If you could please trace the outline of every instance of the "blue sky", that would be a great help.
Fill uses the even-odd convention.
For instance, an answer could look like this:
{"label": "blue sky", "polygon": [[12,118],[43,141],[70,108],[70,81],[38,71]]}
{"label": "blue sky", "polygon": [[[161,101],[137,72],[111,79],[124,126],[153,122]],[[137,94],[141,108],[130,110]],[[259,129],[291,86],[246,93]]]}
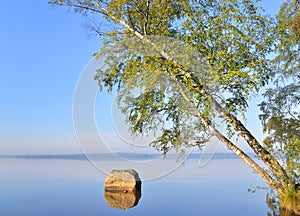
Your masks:
{"label": "blue sky", "polygon": [[[92,54],[100,49],[101,43],[100,39],[88,37],[88,32],[84,27],[86,20],[79,15],[68,12],[66,8],[55,7],[51,8],[46,1],[41,0],[30,3],[26,1],[16,0],[18,1],[2,1],[0,9],[0,24],[1,28],[0,41],[1,50],[0,55],[0,97],[1,101],[0,108],[0,154],[13,153],[54,153],[79,152],[72,123],[72,105],[73,95],[77,80],[86,64],[91,60]],[[264,0],[263,4],[269,13],[273,13],[278,10],[281,0],[272,1]],[[252,121],[252,114],[258,110],[254,109],[250,111],[249,126],[257,129],[259,122],[255,120]]]}
{"label": "blue sky", "polygon": [[0,8],[0,23],[1,29],[0,42],[1,52],[0,60],[1,64],[0,95],[1,100],[0,113],[0,152],[27,151],[36,146],[42,151],[48,149],[56,148],[56,144],[48,141],[72,140],[74,134],[72,124],[72,100],[74,88],[81,71],[90,59],[92,54],[100,49],[100,41],[95,38],[89,39],[87,32],[83,26],[85,22],[81,16],[68,13],[66,8],[50,7],[46,1],[37,1],[33,4],[25,1],[3,1]]}

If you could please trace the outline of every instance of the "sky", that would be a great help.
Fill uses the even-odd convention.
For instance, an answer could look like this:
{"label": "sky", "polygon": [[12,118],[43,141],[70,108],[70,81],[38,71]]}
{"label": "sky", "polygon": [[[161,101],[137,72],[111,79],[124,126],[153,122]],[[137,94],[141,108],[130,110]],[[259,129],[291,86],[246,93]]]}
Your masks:
{"label": "sky", "polygon": [[[31,2],[19,0],[15,1],[2,1],[0,8],[0,46],[1,50],[0,55],[0,138],[0,154],[49,153],[81,153],[73,126],[72,107],[73,97],[79,77],[92,58],[92,54],[100,50],[101,46],[101,39],[89,35],[88,30],[84,27],[87,21],[78,14],[74,14],[65,8],[48,6],[47,0],[42,0]],[[96,109],[97,123],[98,128],[104,125],[118,125],[118,119],[111,121],[111,96],[101,95],[96,100],[96,107],[100,107],[100,115]],[[248,126],[255,130],[258,137],[262,136],[260,132],[261,127],[257,117],[258,108],[249,110]],[[261,2],[268,13],[272,14],[277,11],[282,0],[265,0]],[[105,130],[102,135],[111,143],[118,142],[113,138],[116,131]],[[127,146],[126,148],[116,147],[116,151],[129,151],[133,149]],[[257,104],[258,100],[253,100],[252,105]]]}

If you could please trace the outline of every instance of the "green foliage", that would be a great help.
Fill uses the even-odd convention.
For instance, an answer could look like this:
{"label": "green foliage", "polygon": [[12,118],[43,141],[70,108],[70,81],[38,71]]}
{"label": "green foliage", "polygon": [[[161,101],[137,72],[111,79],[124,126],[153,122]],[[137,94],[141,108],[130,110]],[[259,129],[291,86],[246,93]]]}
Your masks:
{"label": "green foliage", "polygon": [[[155,131],[159,131],[157,140],[152,143],[155,148],[166,154],[169,151],[173,149],[178,150],[182,150],[204,140],[209,136],[209,132],[199,121],[195,116],[194,112],[181,96],[180,89],[183,87],[190,98],[196,100],[199,104],[198,108],[209,115],[209,111],[212,114],[209,103],[200,92],[190,85],[190,80],[187,79],[173,63],[165,60],[158,56],[144,56],[141,50],[144,46],[143,44],[134,43],[130,45],[129,40],[125,40],[126,51],[119,53],[117,59],[114,59],[114,54],[107,54],[111,57],[105,59],[107,67],[99,70],[94,79],[98,80],[101,87],[107,87],[110,92],[112,86],[117,86],[119,106],[124,114],[126,114],[128,123],[131,125],[130,130],[133,134],[147,134]],[[111,46],[112,52],[119,50],[123,43],[118,43],[118,46]],[[171,78],[176,76],[181,81],[180,85]],[[126,64],[123,63],[126,58]]]}
{"label": "green foliage", "polygon": [[[297,38],[300,38],[300,14],[299,14],[295,16],[294,19],[293,23],[291,24],[291,28],[293,32]],[[297,9],[300,10],[300,8]]]}
{"label": "green foliage", "polygon": [[300,100],[300,86],[298,85],[291,84],[286,86],[267,90],[264,95],[266,100],[260,104],[261,110],[264,113],[260,115],[260,119],[263,121],[264,127],[264,132],[268,134],[267,138],[265,138],[264,143],[268,150],[274,154],[277,158],[281,160],[284,166],[289,173],[290,176],[298,182],[300,182],[299,174],[300,176],[300,132],[299,134],[300,126],[300,114],[299,110]]}
{"label": "green foliage", "polygon": [[[132,133],[145,134],[158,130],[157,139],[151,144],[165,154],[172,149],[183,151],[186,147],[195,146],[201,147],[203,143],[209,142],[211,136],[215,135],[210,127],[217,128],[216,118],[219,114],[227,123],[229,139],[236,132],[243,137],[273,173],[269,180],[275,177],[275,182],[284,187],[287,181],[299,184],[299,83],[300,77],[299,50],[299,0],[290,0],[283,4],[276,20],[263,14],[262,9],[257,6],[258,0],[180,0],[176,1],[164,0],[54,0],[50,3],[69,6],[84,15],[100,16],[100,21],[110,25],[100,30],[96,25],[94,29],[103,41],[102,49],[94,56],[105,59],[105,67],[98,70],[94,78],[98,81],[101,91],[104,87],[109,91],[117,90],[119,106],[126,116]],[[261,119],[264,125],[264,131],[269,134],[264,142],[265,148],[259,143],[236,117],[244,115],[250,98],[272,81],[274,85],[265,92],[265,101],[260,105],[262,112]],[[280,165],[279,160],[287,170],[288,177]],[[270,151],[277,157],[278,161],[266,150]],[[275,59],[268,58],[275,52]],[[219,110],[215,105],[217,100]]]}
{"label": "green foliage", "polygon": [[[211,102],[211,97],[217,98],[220,93],[225,97],[219,101],[230,114],[243,115],[247,108],[249,98],[254,95],[270,80],[270,63],[266,56],[272,51],[272,46],[274,39],[273,20],[269,17],[263,15],[255,0],[215,1],[192,1],[182,0],[178,1],[162,0],[121,0],[105,1],[55,0],[51,3],[67,5],[73,8],[77,12],[103,16],[108,23],[113,23],[110,28],[105,28],[100,35],[103,36],[104,44],[97,57],[105,57],[107,67],[99,70],[95,77],[101,88],[106,88],[111,92],[115,86],[119,93],[119,103],[131,126],[131,133],[147,133],[152,130],[160,128],[161,135],[153,145],[158,149],[163,148],[165,153],[170,149],[195,143],[201,143],[211,135],[199,120],[187,121],[189,118],[193,119],[199,113],[210,122],[213,122],[215,115]],[[143,44],[138,45],[127,43],[136,32],[144,36],[151,35],[164,36],[182,42],[182,45],[174,43],[172,50],[172,42],[168,41],[167,53],[175,62],[163,56],[149,57],[143,53]],[[193,110],[183,99],[182,92],[196,105],[197,111]],[[148,37],[155,45],[159,50],[163,43]],[[166,120],[168,127],[158,125]],[[189,47],[193,50],[179,49],[184,46]],[[125,28],[121,22],[125,22],[129,26]],[[137,48],[135,53],[130,52],[133,48]],[[157,112],[161,115],[152,115]]]}
{"label": "green foliage", "polygon": [[299,113],[300,105],[300,52],[299,48],[300,42],[300,38],[296,32],[298,28],[296,28],[298,17],[300,13],[299,7],[300,3],[298,0],[286,1],[281,7],[280,11],[277,16],[277,44],[276,48],[277,54],[274,60],[274,73],[273,78],[275,86],[267,89],[265,93],[264,92],[265,99],[260,105],[262,113],[259,118],[263,121],[264,131],[268,135],[264,141],[265,146],[278,158],[281,160],[289,175],[299,184],[300,180],[300,111]]}
{"label": "green foliage", "polygon": [[186,11],[188,6],[189,6],[188,1],[184,0],[175,1],[167,0],[127,0],[114,0],[116,1],[111,1],[107,4],[109,12],[114,16],[125,21],[127,23],[136,31],[146,35],[157,35],[172,36],[175,31],[173,23],[182,17]]}
{"label": "green foliage", "polygon": [[183,22],[178,35],[179,39],[194,47],[209,60],[209,62],[215,73],[216,79],[220,84],[220,91],[230,96],[226,98],[228,110],[236,112],[244,112],[248,105],[248,100],[250,96],[254,94],[269,81],[270,69],[267,55],[271,50],[274,37],[272,28],[274,27],[273,22],[270,18],[262,15],[260,8],[256,7],[255,1],[213,1],[205,2],[200,1],[195,7],[192,13],[188,14],[189,18]]}
{"label": "green foliage", "polygon": [[299,27],[299,21],[298,21],[300,14],[300,8],[299,10],[300,5],[299,0],[291,0],[286,2],[282,5],[277,17],[277,22],[278,22],[276,30],[277,34],[277,37],[279,40],[275,50],[278,54],[274,61],[277,67],[277,73],[280,73],[280,78],[286,79],[288,77],[294,77],[300,80],[299,70],[300,72],[300,64],[299,60],[300,50],[299,48],[300,42],[299,32],[296,31]]}
{"label": "green foliage", "polygon": [[[109,12],[130,24],[131,28],[144,35],[152,34],[171,37],[183,42],[184,46],[192,47],[202,59],[206,59],[204,63],[197,59],[193,60],[187,56],[191,53],[177,50],[180,54],[177,59],[189,58],[194,65],[208,65],[206,71],[197,69],[189,71],[190,77],[183,73],[181,69],[187,70],[187,65],[177,65],[162,58],[151,58],[138,52],[133,54],[128,52],[133,45],[120,43],[122,39],[130,37],[134,34],[126,29],[113,30],[117,33],[107,39],[106,44],[97,56],[106,56],[107,69],[99,71],[96,77],[101,87],[107,87],[111,91],[115,85],[120,93],[120,103],[123,107],[122,111],[128,116],[127,120],[132,125],[131,131],[135,133],[147,132],[156,128],[161,128],[162,134],[154,144],[157,148],[170,149],[176,146],[172,140],[177,140],[177,143],[187,143],[204,140],[208,136],[206,131],[204,137],[198,134],[208,130],[202,124],[196,121],[188,127],[184,123],[186,118],[175,119],[179,116],[196,116],[195,112],[189,108],[180,104],[186,104],[178,93],[179,91],[171,77],[175,77],[191,100],[196,103],[198,109],[204,117],[212,121],[214,116],[213,109],[210,103],[210,96],[204,95],[200,90],[204,86],[209,95],[213,95],[220,91],[224,96],[222,103],[228,112],[243,115],[248,105],[249,98],[268,82],[270,74],[269,60],[265,57],[271,52],[273,41],[273,21],[268,17],[262,15],[260,9],[255,5],[255,1],[196,1],[192,3],[185,1],[176,1],[171,4],[166,0],[157,5],[155,1],[111,1],[108,5]],[[172,117],[172,124],[175,128],[163,128],[154,126],[161,121],[154,120],[156,110],[165,109],[161,114]],[[175,102],[177,109],[171,108],[162,104],[151,102],[150,98],[159,93],[167,97],[162,100],[170,103],[170,98],[177,98]],[[183,132],[187,128],[198,133],[191,141],[183,142],[192,136]],[[168,48],[168,52],[173,59],[172,49]],[[137,96],[130,95],[131,92],[140,92]],[[164,85],[159,85],[162,76]],[[149,89],[156,90],[149,95]],[[131,104],[127,101],[134,101],[139,103]],[[134,45],[137,50],[142,46]],[[165,88],[166,84],[170,89]]]}

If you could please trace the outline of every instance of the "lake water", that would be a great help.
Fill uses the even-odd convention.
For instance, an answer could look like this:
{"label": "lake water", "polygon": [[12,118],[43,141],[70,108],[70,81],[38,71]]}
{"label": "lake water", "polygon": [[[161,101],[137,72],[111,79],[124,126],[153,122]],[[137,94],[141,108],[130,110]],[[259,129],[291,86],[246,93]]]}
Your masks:
{"label": "lake water", "polygon": [[257,186],[262,187],[266,186],[263,181],[238,159],[234,157],[221,155],[212,159],[205,167],[199,167],[197,157],[193,157],[187,160],[184,165],[180,167],[170,174],[155,180],[143,182],[142,187],[141,198],[135,207],[125,210],[112,208],[107,205],[104,195],[104,182],[106,175],[98,170],[88,161],[83,157],[74,155],[51,157],[44,156],[36,157],[32,156],[11,158],[13,157],[0,156],[0,209],[1,215],[10,216],[40,216],[85,215],[89,216],[110,215],[208,215],[222,215],[267,216],[268,208],[265,202],[266,190],[260,189],[254,193],[247,191]]}

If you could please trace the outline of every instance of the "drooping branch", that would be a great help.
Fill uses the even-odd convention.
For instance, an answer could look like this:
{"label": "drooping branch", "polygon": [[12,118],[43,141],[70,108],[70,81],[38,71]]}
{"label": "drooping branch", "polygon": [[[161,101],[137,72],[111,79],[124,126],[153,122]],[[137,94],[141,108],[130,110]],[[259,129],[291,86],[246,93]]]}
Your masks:
{"label": "drooping branch", "polygon": [[202,115],[197,108],[197,107],[188,97],[181,86],[178,82],[174,76],[172,77],[174,81],[175,82],[176,82],[180,92],[183,97],[190,105],[194,110],[199,119],[212,133],[214,135],[222,142],[226,145],[228,149],[232,150],[237,156],[249,166],[258,174],[262,177],[265,182],[269,184],[272,188],[279,192],[283,189],[271,176],[252,159],[244,152],[237,146],[234,144],[226,137],[211,124],[211,122],[204,117]]}
{"label": "drooping branch", "polygon": [[[207,93],[207,98],[208,96],[212,100],[214,107],[220,114],[222,118],[232,125],[237,132],[245,139],[248,144],[253,150],[262,160],[272,172],[276,178],[280,181],[282,186],[286,185],[286,181],[288,181],[288,177],[285,171],[277,160],[263,147],[247,129],[235,116],[229,113],[213,98]],[[198,110],[196,105],[190,101],[193,104],[190,104],[193,109],[195,108],[198,117],[205,126],[210,129],[211,132],[230,149],[238,155],[240,159],[247,163],[250,167],[254,170],[272,187],[277,190],[280,190],[280,187],[274,179],[263,169],[249,157],[240,149],[235,145],[214,127],[208,120],[204,118]],[[123,20],[115,16],[107,9],[101,5],[99,1],[95,1],[96,7],[90,7],[86,5],[82,5],[74,3],[69,1],[65,4],[61,3],[58,5],[64,5],[86,10],[104,15],[105,17],[109,18],[115,22],[120,24],[135,35],[140,39],[159,51],[159,54],[165,59],[172,62],[176,65],[180,65],[170,56],[164,51],[159,49],[155,43],[148,38],[137,31],[131,26]],[[183,73],[188,77],[193,77],[188,71],[181,69]],[[187,97],[187,103],[189,100]],[[184,97],[184,94],[181,95]]]}
{"label": "drooping branch", "polygon": [[190,77],[195,82],[198,87],[199,85],[199,91],[202,91],[208,100],[211,100],[213,108],[219,113],[221,117],[233,126],[233,127],[238,133],[248,144],[251,148],[267,166],[272,172],[276,178],[280,181],[282,185],[295,184],[289,178],[286,172],[280,164],[274,157],[270,152],[265,149],[251,133],[236,116],[227,112],[225,108],[223,108],[217,100],[207,92],[203,89],[203,85],[196,80],[198,79],[193,79],[192,74],[186,71],[182,71],[188,75],[186,76]]}
{"label": "drooping branch", "polygon": [[221,117],[231,124],[238,133],[239,135],[243,137],[248,144],[253,150],[261,159],[268,167],[279,181],[281,182],[281,184],[285,185],[287,184],[289,180],[288,176],[286,172],[280,164],[274,157],[271,153],[264,148],[251,133],[242,123],[241,121],[237,119],[237,117],[225,111],[222,107],[217,101],[212,98],[213,105],[216,110],[220,113]]}

